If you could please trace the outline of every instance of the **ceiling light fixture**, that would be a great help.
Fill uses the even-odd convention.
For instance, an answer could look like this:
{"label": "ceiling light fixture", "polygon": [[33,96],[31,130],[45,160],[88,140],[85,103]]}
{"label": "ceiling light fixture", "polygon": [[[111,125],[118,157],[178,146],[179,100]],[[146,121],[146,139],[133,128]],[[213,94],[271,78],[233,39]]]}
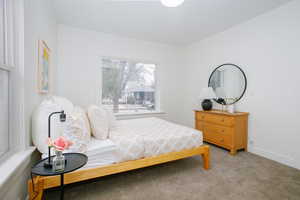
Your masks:
{"label": "ceiling light fixture", "polygon": [[161,0],[161,2],[164,6],[169,7],[176,7],[180,5],[185,1],[183,0]]}

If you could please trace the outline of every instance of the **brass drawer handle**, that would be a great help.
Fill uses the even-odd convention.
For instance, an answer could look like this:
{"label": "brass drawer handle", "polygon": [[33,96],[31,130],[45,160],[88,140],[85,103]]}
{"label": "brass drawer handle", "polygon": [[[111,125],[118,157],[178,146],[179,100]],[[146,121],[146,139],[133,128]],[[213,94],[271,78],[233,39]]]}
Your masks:
{"label": "brass drawer handle", "polygon": [[226,120],[223,119],[220,121],[224,122]]}

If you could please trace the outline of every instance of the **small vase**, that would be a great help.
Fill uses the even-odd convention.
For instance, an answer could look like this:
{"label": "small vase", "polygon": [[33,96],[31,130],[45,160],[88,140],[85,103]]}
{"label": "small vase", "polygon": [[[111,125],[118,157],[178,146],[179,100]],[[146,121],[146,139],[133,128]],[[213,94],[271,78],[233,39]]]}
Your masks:
{"label": "small vase", "polygon": [[53,159],[53,171],[63,171],[65,168],[65,158],[62,151],[56,150],[55,151],[56,156]]}
{"label": "small vase", "polygon": [[229,105],[228,104],[227,111],[230,113],[235,113],[235,105],[233,104]]}

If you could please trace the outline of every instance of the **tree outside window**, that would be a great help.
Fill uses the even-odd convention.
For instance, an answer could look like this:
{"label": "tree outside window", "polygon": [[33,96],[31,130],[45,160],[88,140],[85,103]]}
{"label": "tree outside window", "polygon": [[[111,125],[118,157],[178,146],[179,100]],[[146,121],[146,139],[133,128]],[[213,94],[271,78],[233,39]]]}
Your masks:
{"label": "tree outside window", "polygon": [[155,74],[156,66],[155,64],[151,64],[139,62],[135,62],[124,60],[118,59],[102,58],[102,104],[112,109],[116,113],[124,113],[147,112],[153,112],[156,108],[155,103],[156,105],[155,97],[156,89]]}

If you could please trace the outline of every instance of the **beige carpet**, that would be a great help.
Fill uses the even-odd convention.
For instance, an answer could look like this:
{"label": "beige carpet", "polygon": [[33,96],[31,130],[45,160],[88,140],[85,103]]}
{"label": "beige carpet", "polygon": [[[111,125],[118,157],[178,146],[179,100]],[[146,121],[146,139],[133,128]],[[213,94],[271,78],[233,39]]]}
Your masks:
{"label": "beige carpet", "polygon": [[[202,167],[202,161],[200,157],[194,157],[133,171],[105,177],[89,182],[67,186],[65,190],[65,200],[77,200],[81,199],[88,200],[152,200],[156,199],[163,200],[226,200],[258,200],[262,199],[273,200],[300,200],[300,171],[250,153],[240,152],[235,156],[229,155],[227,151],[211,146],[211,152],[212,158],[211,162],[212,168],[205,172]],[[59,191],[46,191],[45,199],[54,200],[59,198]]]}

